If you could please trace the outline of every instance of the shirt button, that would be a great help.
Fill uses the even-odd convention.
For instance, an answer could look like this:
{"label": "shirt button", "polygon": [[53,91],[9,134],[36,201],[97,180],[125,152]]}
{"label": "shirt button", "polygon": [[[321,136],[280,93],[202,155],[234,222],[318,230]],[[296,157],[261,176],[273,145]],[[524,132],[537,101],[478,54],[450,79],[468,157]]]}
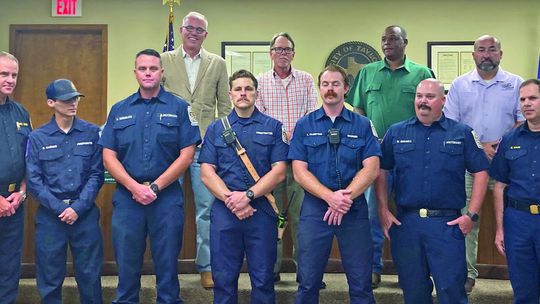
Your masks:
{"label": "shirt button", "polygon": [[145,128],[148,128],[148,124],[145,124]]}
{"label": "shirt button", "polygon": [[68,169],[68,172],[72,172],[72,169]]}
{"label": "shirt button", "polygon": [[150,114],[148,111],[146,113],[147,115]]}
{"label": "shirt button", "polygon": [[70,158],[70,155],[68,153],[67,158]]}

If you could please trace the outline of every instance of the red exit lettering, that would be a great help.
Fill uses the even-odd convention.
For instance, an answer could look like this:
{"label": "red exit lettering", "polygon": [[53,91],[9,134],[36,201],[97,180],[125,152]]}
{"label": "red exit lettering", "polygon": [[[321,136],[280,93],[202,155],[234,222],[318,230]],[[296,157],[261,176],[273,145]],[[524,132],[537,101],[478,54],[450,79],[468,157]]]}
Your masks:
{"label": "red exit lettering", "polygon": [[58,15],[76,15],[76,8],[77,0],[57,0],[56,9]]}

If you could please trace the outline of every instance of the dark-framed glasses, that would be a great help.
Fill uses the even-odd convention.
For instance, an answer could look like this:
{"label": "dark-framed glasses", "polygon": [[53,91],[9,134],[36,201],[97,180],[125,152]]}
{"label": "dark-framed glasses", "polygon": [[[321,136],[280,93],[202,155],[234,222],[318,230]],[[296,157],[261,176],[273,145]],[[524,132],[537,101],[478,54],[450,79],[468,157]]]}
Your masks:
{"label": "dark-framed glasses", "polygon": [[274,47],[270,49],[273,51],[274,51],[279,54],[289,54],[293,53],[294,49],[289,47],[281,48],[283,47]]}

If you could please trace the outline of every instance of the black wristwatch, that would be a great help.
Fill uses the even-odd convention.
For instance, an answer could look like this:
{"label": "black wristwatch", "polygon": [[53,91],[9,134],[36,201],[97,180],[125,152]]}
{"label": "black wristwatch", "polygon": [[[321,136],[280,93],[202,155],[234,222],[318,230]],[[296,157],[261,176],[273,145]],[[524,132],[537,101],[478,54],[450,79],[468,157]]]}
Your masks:
{"label": "black wristwatch", "polygon": [[249,199],[251,201],[253,200],[255,196],[254,192],[250,189],[249,188],[246,192],[246,195]]}
{"label": "black wristwatch", "polygon": [[157,184],[153,183],[151,183],[150,186],[149,186],[152,191],[153,191],[157,196],[160,191],[159,186]]}
{"label": "black wristwatch", "polygon": [[479,215],[477,213],[473,213],[469,211],[468,210],[466,214],[473,222],[477,222],[479,219]]}

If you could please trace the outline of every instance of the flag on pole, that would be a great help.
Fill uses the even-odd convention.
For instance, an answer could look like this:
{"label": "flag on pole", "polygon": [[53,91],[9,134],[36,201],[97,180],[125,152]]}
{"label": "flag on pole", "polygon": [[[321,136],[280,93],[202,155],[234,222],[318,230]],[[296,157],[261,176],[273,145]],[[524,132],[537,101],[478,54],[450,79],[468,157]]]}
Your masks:
{"label": "flag on pole", "polygon": [[537,79],[540,79],[540,53],[539,55],[538,66]]}
{"label": "flag on pole", "polygon": [[163,52],[170,51],[174,50],[174,25],[173,27],[174,20],[174,16],[171,8],[169,16],[169,21],[168,30],[163,48]]}

